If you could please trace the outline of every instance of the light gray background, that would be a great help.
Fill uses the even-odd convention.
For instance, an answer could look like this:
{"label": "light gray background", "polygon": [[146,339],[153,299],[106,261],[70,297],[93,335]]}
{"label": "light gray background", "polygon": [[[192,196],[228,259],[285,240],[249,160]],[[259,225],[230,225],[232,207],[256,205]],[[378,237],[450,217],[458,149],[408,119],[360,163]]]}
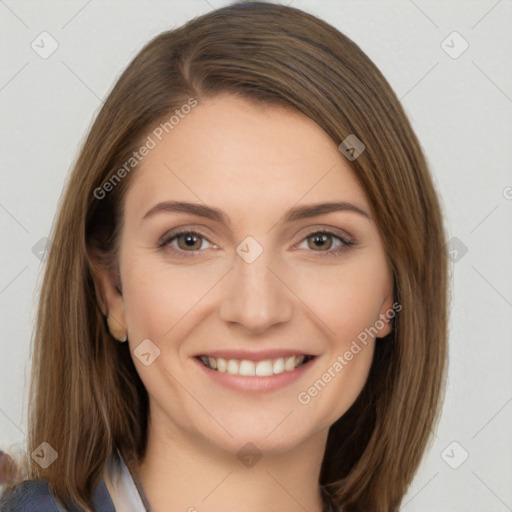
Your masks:
{"label": "light gray background", "polygon": [[[512,248],[512,70],[510,63],[512,44],[512,0],[429,1],[425,0],[288,0],[282,2],[307,10],[331,23],[357,42],[382,71],[402,101],[428,157],[444,207],[449,238],[453,238],[452,295],[449,383],[442,418],[433,436],[431,447],[402,505],[406,512],[456,511],[512,511],[512,356],[511,329],[512,307],[512,273],[510,267]],[[8,450],[23,445],[26,428],[26,400],[29,369],[29,348],[42,269],[40,240],[48,235],[62,188],[88,127],[118,75],[146,42],[160,32],[229,2],[218,0],[128,1],[75,0],[71,1],[0,0],[0,30],[2,61],[0,72],[1,152],[0,226],[2,235],[0,277],[0,447]],[[50,33],[60,46],[51,56],[44,60],[30,46],[44,30]],[[470,47],[457,58],[450,57],[440,43],[456,30]],[[443,46],[454,54],[463,49],[463,41],[451,35]]]}

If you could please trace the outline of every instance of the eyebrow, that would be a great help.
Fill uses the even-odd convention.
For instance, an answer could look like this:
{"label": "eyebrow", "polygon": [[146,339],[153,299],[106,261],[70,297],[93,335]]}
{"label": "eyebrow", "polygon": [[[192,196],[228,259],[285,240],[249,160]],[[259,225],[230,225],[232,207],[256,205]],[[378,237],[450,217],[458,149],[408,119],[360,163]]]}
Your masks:
{"label": "eyebrow", "polygon": [[[158,213],[167,212],[183,212],[211,219],[229,226],[231,225],[231,219],[226,213],[219,209],[201,204],[195,203],[176,201],[167,201],[156,204],[144,215],[142,221]],[[355,205],[349,202],[342,201],[340,202],[329,202],[293,207],[285,213],[282,219],[283,223],[288,223],[303,219],[317,216],[328,213],[339,211],[343,211],[354,212],[371,220],[370,214],[362,208]]]}

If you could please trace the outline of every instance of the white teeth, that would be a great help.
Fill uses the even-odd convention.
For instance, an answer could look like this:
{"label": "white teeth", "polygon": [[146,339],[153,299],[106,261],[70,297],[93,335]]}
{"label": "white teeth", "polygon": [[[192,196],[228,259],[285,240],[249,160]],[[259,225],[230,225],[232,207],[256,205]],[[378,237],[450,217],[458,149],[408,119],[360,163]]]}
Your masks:
{"label": "white teeth", "polygon": [[227,364],[225,359],[221,358],[217,358],[216,361],[216,369],[220,372],[225,373],[227,368]]}
{"label": "white teeth", "polygon": [[285,368],[284,363],[284,359],[282,358],[278,358],[280,359],[276,359],[273,364],[273,372],[274,374],[278,374],[283,372]]}
{"label": "white teeth", "polygon": [[232,374],[238,374],[239,366],[237,361],[233,359],[230,359],[227,364],[227,373]]}
{"label": "white teeth", "polygon": [[270,360],[262,360],[264,361],[259,361],[256,366],[256,375],[259,376],[269,376],[273,375],[273,368],[272,361]]}
{"label": "white teeth", "polygon": [[235,375],[239,375],[248,377],[253,376],[270,376],[292,371],[303,363],[305,359],[305,355],[298,355],[285,358],[283,357],[272,360],[266,360],[255,362],[248,360],[241,360],[231,359],[227,360],[223,358],[216,358],[208,356],[201,356],[201,360],[209,367],[222,373],[227,373]]}
{"label": "white teeth", "polygon": [[294,369],[296,364],[295,356],[291,356],[285,360],[284,367],[284,368],[286,371],[290,371]]}
{"label": "white teeth", "polygon": [[254,362],[247,360],[243,360],[240,362],[239,369],[239,374],[243,376],[253,376],[258,372],[256,371]]}

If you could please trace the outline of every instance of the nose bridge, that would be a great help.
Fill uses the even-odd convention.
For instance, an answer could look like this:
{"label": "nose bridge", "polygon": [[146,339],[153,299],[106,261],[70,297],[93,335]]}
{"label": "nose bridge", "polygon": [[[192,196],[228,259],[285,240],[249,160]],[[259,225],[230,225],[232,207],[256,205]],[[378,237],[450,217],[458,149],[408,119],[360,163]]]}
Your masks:
{"label": "nose bridge", "polygon": [[273,325],[285,322],[291,317],[292,309],[292,304],[287,288],[275,274],[274,268],[275,264],[271,252],[257,247],[251,239],[238,245],[234,261],[234,267],[226,284],[227,288],[221,307],[220,313],[223,320],[240,324],[248,330],[261,333]]}

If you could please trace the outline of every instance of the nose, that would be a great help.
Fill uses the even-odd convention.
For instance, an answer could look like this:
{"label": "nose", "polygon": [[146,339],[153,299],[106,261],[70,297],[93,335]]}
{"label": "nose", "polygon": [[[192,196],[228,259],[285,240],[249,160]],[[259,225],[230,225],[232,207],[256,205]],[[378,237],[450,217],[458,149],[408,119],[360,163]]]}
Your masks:
{"label": "nose", "polygon": [[292,317],[293,309],[292,293],[289,289],[285,280],[272,267],[265,251],[254,261],[250,264],[240,257],[236,256],[233,269],[226,277],[224,297],[220,308],[220,316],[226,323],[237,324],[252,333],[257,334],[264,332],[273,326],[287,322]]}

